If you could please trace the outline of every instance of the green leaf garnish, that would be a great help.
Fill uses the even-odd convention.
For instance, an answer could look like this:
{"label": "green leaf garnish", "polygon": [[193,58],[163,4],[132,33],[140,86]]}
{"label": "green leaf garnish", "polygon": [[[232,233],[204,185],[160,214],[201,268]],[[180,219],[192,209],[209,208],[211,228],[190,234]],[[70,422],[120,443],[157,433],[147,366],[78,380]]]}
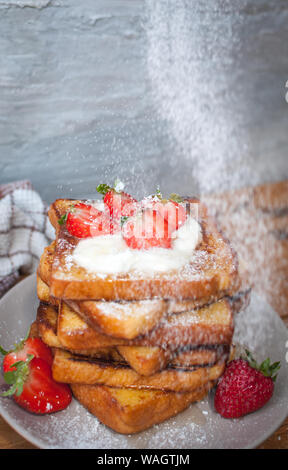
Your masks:
{"label": "green leaf garnish", "polygon": [[104,195],[109,191],[112,189],[114,189],[109,186],[110,185],[104,184],[99,184],[96,189],[100,194]]}
{"label": "green leaf garnish", "polygon": [[160,187],[158,186],[157,185],[156,194],[159,198],[162,198],[162,194],[160,190]]}
{"label": "green leaf garnish", "polygon": [[156,197],[160,200],[162,201],[163,197],[159,186],[157,186],[155,194],[152,194],[151,197]]}
{"label": "green leaf garnish", "polygon": [[22,394],[24,384],[29,374],[29,364],[34,357],[32,354],[28,354],[26,361],[18,361],[11,365],[11,367],[16,367],[16,370],[8,371],[4,373],[4,379],[7,384],[12,386],[6,391],[0,395],[1,396],[5,397],[14,395],[18,396]]}
{"label": "green leaf garnish", "polygon": [[277,377],[277,373],[276,375],[274,374],[280,370],[281,364],[280,362],[276,362],[272,364],[271,363],[270,358],[265,359],[259,366],[258,364],[250,352],[246,349],[245,352],[247,357],[245,358],[248,362],[251,367],[261,372],[264,376],[269,377],[275,382],[275,381]]}
{"label": "green leaf garnish", "polygon": [[0,352],[3,356],[7,355],[10,351],[6,351],[3,347],[2,349],[2,346],[0,346]]}
{"label": "green leaf garnish", "polygon": [[58,224],[60,225],[64,225],[64,224],[66,221],[68,216],[68,212],[64,214],[58,219]]}
{"label": "green leaf garnish", "polygon": [[177,194],[175,193],[171,193],[169,199],[170,200],[174,201],[175,202],[179,203],[183,202],[183,198]]}
{"label": "green leaf garnish", "polygon": [[120,221],[121,225],[121,228],[123,226],[126,221],[127,221],[129,217],[127,216],[121,216],[121,223]]}
{"label": "green leaf garnish", "polygon": [[252,355],[249,350],[245,349],[245,351],[247,358],[246,358],[248,361],[251,367],[256,368],[254,369],[258,369],[258,365],[256,361]]}
{"label": "green leaf garnish", "polygon": [[114,186],[112,187],[104,183],[103,184],[99,184],[96,189],[97,191],[98,192],[103,195],[106,195],[107,192],[112,191],[116,192],[117,193],[121,193],[123,190],[125,185],[124,184],[119,178],[115,178],[117,179],[114,182]]}
{"label": "green leaf garnish", "polygon": [[74,204],[70,206],[69,210],[58,219],[58,223],[59,225],[63,225],[67,220],[68,214],[71,213],[75,212],[75,208],[74,210],[75,205]]}

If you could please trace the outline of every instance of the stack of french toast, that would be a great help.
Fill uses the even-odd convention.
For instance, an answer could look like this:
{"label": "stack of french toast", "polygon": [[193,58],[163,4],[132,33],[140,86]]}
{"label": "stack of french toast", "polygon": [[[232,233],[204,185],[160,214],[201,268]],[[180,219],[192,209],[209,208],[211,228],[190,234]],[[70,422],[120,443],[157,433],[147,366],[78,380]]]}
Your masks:
{"label": "stack of french toast", "polygon": [[[56,381],[70,384],[74,397],[103,423],[118,432],[128,434],[142,431],[179,413],[192,403],[203,399],[223,373],[231,353],[235,314],[246,304],[248,292],[241,285],[237,256],[208,213],[206,207],[197,200],[191,198],[192,204],[198,204],[197,216],[200,235],[189,257],[179,266],[179,257],[175,257],[176,265],[165,269],[162,264],[157,271],[158,254],[169,257],[174,245],[169,246],[165,235],[158,241],[151,243],[154,233],[148,238],[151,248],[128,244],[126,248],[121,245],[125,268],[126,250],[129,255],[130,268],[123,271],[116,263],[118,254],[113,247],[114,239],[119,243],[119,233],[106,235],[103,220],[92,236],[85,237],[79,229],[84,220],[85,230],[95,216],[93,209],[98,204],[91,201],[58,199],[50,207],[49,218],[55,228],[56,240],[44,250],[37,272],[37,293],[40,301],[36,319],[39,334],[44,342],[53,349],[53,376]],[[136,257],[143,252],[152,255],[143,269],[137,269]],[[175,206],[189,203],[189,197],[178,202],[172,201]],[[105,268],[107,250],[112,257]],[[134,216],[124,215],[124,224]],[[131,265],[133,254],[136,267]],[[115,262],[116,268],[108,269]]]}

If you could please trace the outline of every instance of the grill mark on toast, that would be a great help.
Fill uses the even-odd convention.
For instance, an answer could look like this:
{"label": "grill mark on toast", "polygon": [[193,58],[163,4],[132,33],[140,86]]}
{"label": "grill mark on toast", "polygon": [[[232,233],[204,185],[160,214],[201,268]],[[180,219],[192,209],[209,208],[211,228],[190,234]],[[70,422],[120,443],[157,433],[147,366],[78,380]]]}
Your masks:
{"label": "grill mark on toast", "polygon": [[[96,360],[88,356],[80,356],[74,355],[67,358],[70,362],[81,362],[85,363],[94,364],[98,366],[103,369],[111,367],[115,369],[132,369],[128,363],[124,361],[115,361],[108,359],[97,358]],[[229,345],[227,351],[218,357],[213,361],[206,363],[194,365],[189,366],[173,364],[168,364],[164,370],[172,370],[182,372],[192,372],[200,368],[211,367],[215,365],[223,362],[227,360],[229,351]]]}
{"label": "grill mark on toast", "polygon": [[[103,369],[107,368],[120,369],[127,369],[132,370],[128,363],[124,362],[113,361],[102,359],[93,360],[86,356],[84,357],[76,356],[67,358],[70,362],[81,362],[85,363],[94,364]],[[196,370],[206,366],[201,364],[196,366],[180,366],[172,365],[167,366],[165,370],[173,370],[181,372],[192,372]]]}

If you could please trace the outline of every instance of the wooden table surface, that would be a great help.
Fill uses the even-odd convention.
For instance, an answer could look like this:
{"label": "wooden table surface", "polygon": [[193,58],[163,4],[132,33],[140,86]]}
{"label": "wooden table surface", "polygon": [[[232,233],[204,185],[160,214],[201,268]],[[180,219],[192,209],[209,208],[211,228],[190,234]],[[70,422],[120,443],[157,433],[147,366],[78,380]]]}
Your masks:
{"label": "wooden table surface", "polygon": [[[253,284],[253,288],[263,296],[273,307],[282,318],[284,322],[288,327],[288,180],[278,183],[266,184],[252,188],[243,189],[219,195],[213,195],[205,198],[207,203],[213,210],[225,232],[232,242],[239,254],[241,269],[244,268],[248,281]],[[21,437],[0,417],[0,449],[31,449],[36,448]],[[262,449],[288,449],[288,418],[279,429],[258,448]]]}

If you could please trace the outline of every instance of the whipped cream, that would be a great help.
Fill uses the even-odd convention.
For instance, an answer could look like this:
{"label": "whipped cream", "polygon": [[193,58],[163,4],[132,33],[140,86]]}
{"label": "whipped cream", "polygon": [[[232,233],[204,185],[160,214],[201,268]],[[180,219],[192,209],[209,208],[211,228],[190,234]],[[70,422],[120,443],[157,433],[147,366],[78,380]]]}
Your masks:
{"label": "whipped cream", "polygon": [[178,229],[172,243],[172,248],[166,248],[154,247],[148,250],[133,250],[128,247],[120,232],[112,235],[106,235],[83,239],[78,244],[74,250],[72,258],[75,263],[90,272],[102,274],[113,274],[135,272],[139,272],[148,274],[161,273],[179,269],[189,262],[193,254],[195,249],[202,239],[202,233],[200,224],[193,217],[188,217],[184,224]]}

